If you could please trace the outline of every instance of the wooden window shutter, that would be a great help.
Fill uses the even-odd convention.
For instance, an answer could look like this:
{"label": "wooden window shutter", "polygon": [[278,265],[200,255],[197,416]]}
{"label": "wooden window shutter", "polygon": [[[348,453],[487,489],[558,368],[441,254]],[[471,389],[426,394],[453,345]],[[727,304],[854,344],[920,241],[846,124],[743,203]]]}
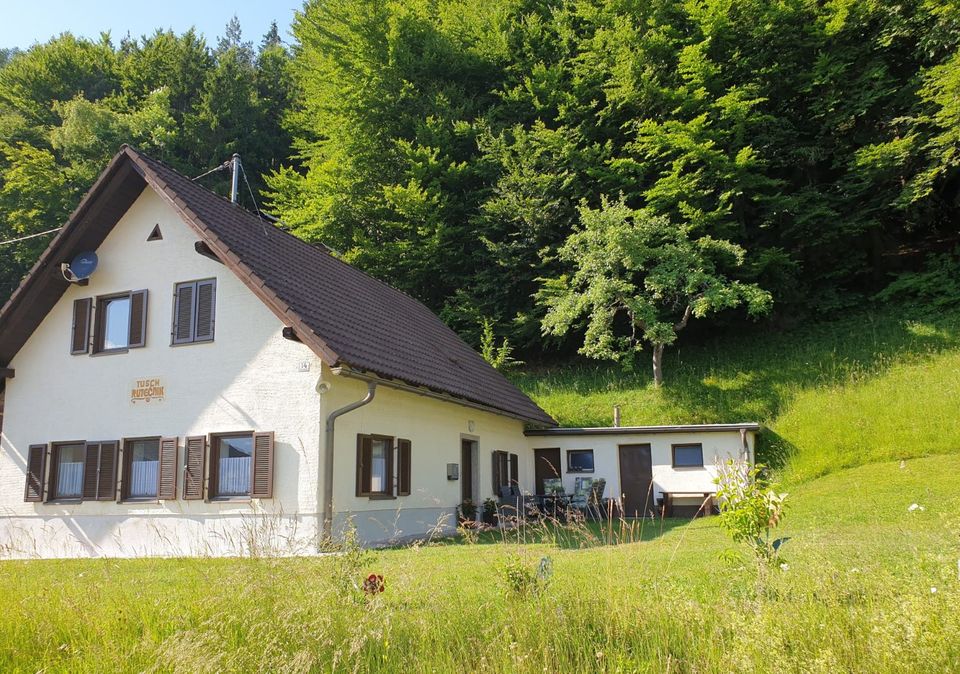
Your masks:
{"label": "wooden window shutter", "polygon": [[185,454],[183,500],[198,500],[203,498],[203,490],[204,468],[206,461],[206,436],[193,436],[185,438]]}
{"label": "wooden window shutter", "polygon": [[55,499],[57,479],[57,461],[59,449],[54,446],[48,449],[46,463],[48,464],[46,486],[44,501],[49,501]]}
{"label": "wooden window shutter", "polygon": [[90,341],[89,337],[92,306],[92,298],[82,298],[74,301],[73,310],[73,320],[71,334],[71,354],[85,354],[89,352]]}
{"label": "wooden window shutter", "polygon": [[363,496],[370,493],[371,479],[372,437],[358,433],[357,440],[356,485],[356,496]]}
{"label": "wooden window shutter", "polygon": [[185,283],[176,285],[174,308],[173,344],[192,343],[194,330],[193,324],[194,310],[194,302],[196,283]]}
{"label": "wooden window shutter", "polygon": [[518,455],[513,453],[512,452],[509,456],[510,473],[509,482],[511,486],[519,484]]}
{"label": "wooden window shutter", "polygon": [[139,290],[131,293],[130,316],[128,347],[133,348],[144,347],[146,338],[147,316],[147,302],[148,290]]}
{"label": "wooden window shutter", "polygon": [[212,341],[214,337],[215,307],[215,295],[216,279],[196,282],[196,308],[194,318],[194,341]]}
{"label": "wooden window shutter", "polygon": [[26,482],[24,500],[27,502],[42,502],[44,495],[44,471],[46,463],[47,445],[41,444],[39,445],[30,445],[28,454]]}
{"label": "wooden window shutter", "polygon": [[158,475],[157,498],[161,500],[176,500],[176,483],[178,448],[178,438],[161,438],[159,442],[159,458]]}
{"label": "wooden window shutter", "polygon": [[272,498],[273,475],[274,465],[274,432],[259,432],[253,434],[253,453],[251,487],[251,498]]}
{"label": "wooden window shutter", "polygon": [[116,472],[118,448],[118,442],[102,442],[99,446],[99,456],[97,478],[97,485],[96,500],[113,500],[116,495]]}
{"label": "wooden window shutter", "polygon": [[398,495],[403,496],[411,495],[411,462],[412,458],[411,453],[411,440],[400,439],[397,441],[398,453],[398,460],[399,466],[398,471],[399,475],[398,482]]}
{"label": "wooden window shutter", "polygon": [[501,458],[500,456],[502,452],[498,451],[494,451],[492,454],[492,488],[495,496],[499,496],[499,490],[502,483],[501,466]]}
{"label": "wooden window shutter", "polygon": [[99,457],[100,451],[100,445],[97,443],[87,443],[82,482],[82,500],[95,500],[97,497]]}

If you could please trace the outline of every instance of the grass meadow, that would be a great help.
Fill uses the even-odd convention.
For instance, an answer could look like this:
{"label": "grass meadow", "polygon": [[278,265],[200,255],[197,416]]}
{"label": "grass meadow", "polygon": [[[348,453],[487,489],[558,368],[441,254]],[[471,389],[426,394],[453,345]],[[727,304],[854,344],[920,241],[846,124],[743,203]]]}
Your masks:
{"label": "grass meadow", "polygon": [[[732,557],[733,546],[713,518],[690,521],[645,522],[643,534],[614,525],[612,539],[599,524],[538,537],[535,530],[482,538],[482,542],[446,542],[380,551],[353,551],[321,558],[80,560],[0,562],[0,670],[7,672],[218,672],[222,671],[595,672],[943,672],[960,670],[960,495],[956,457],[939,456],[853,468],[805,482],[796,489],[781,533],[792,537],[783,549],[786,566],[762,574],[746,557]],[[509,570],[534,569],[547,556],[553,570],[546,583],[517,589]],[[370,597],[356,587],[369,572],[384,575],[385,592]]]}
{"label": "grass meadow", "polygon": [[[960,423],[960,314],[908,318],[892,309],[805,327],[788,335],[754,333],[724,337],[672,351],[666,366],[667,386],[655,391],[646,377],[595,364],[556,370],[532,369],[512,376],[563,424],[606,425],[613,405],[622,404],[625,425],[756,420],[764,423],[760,457],[776,467],[790,495],[787,516],[778,534],[788,536],[782,567],[757,567],[718,526],[717,518],[528,527],[388,550],[366,551],[348,545],[340,554],[309,558],[0,561],[0,671],[5,672],[589,672],[960,672]],[[386,591],[371,596],[361,590],[364,577],[382,573]]]}
{"label": "grass meadow", "polygon": [[613,405],[621,404],[623,425],[760,421],[766,426],[759,443],[759,459],[779,469],[786,482],[797,482],[865,463],[960,451],[960,424],[956,423],[960,402],[960,312],[932,315],[912,315],[895,307],[861,312],[834,321],[808,324],[784,334],[762,329],[718,336],[699,343],[670,349],[665,356],[665,387],[655,390],[647,370],[629,374],[618,366],[585,361],[563,368],[529,368],[510,377],[563,425],[584,426],[610,425]]}

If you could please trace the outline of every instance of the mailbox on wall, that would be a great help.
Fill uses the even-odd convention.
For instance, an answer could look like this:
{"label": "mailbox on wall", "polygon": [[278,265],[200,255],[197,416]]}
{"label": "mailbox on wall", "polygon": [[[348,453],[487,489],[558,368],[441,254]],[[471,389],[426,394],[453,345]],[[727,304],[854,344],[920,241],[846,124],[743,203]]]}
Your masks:
{"label": "mailbox on wall", "polygon": [[459,480],[459,464],[455,463],[447,463],[447,479],[452,481]]}

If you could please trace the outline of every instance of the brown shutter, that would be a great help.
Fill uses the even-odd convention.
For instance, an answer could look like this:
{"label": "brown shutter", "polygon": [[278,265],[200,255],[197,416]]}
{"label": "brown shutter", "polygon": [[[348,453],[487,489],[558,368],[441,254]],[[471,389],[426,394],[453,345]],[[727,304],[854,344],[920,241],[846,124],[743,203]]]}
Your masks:
{"label": "brown shutter", "polygon": [[128,346],[130,348],[145,347],[147,320],[147,290],[140,290],[131,293],[130,318]]}
{"label": "brown shutter", "polygon": [[492,487],[494,496],[498,497],[500,486],[502,482],[501,470],[500,451],[494,451],[492,454]]}
{"label": "brown shutter", "polygon": [[42,444],[40,445],[30,445],[29,450],[27,464],[27,469],[24,501],[28,502],[42,502],[44,494],[44,470],[46,461],[47,445]]}
{"label": "brown shutter", "polygon": [[73,312],[73,321],[71,335],[71,354],[86,354],[89,350],[89,334],[92,305],[92,298],[82,298],[74,301]]}
{"label": "brown shutter", "polygon": [[356,483],[356,496],[363,496],[369,494],[371,481],[370,468],[372,453],[372,437],[358,433],[357,440]]}
{"label": "brown shutter", "polygon": [[194,341],[212,341],[214,337],[215,303],[215,290],[216,282],[214,278],[206,281],[197,281],[196,286],[196,301]]}
{"label": "brown shutter", "polygon": [[269,432],[253,433],[253,438],[252,485],[251,498],[272,498],[272,491],[274,460],[274,432]]}
{"label": "brown shutter", "polygon": [[98,474],[100,447],[99,443],[87,443],[82,485],[82,500],[94,500],[97,498]]}
{"label": "brown shutter", "polygon": [[57,472],[58,448],[54,446],[48,449],[46,461],[48,465],[46,486],[45,501],[49,501],[54,499],[56,494]]}
{"label": "brown shutter", "polygon": [[518,455],[512,453],[509,455],[510,477],[510,486],[519,485],[518,459]]}
{"label": "brown shutter", "polygon": [[176,285],[173,333],[173,345],[193,342],[193,311],[194,307],[195,283],[185,283]]}
{"label": "brown shutter", "polygon": [[100,444],[98,477],[97,496],[97,500],[113,500],[116,495],[116,476],[117,452],[118,442],[104,442]]}
{"label": "brown shutter", "polygon": [[159,442],[159,458],[158,477],[157,498],[163,500],[176,500],[176,483],[178,448],[178,438],[161,438]]}
{"label": "brown shutter", "polygon": [[206,438],[202,436],[194,436],[185,438],[185,459],[183,493],[183,500],[197,500],[203,498],[203,483],[206,448]]}
{"label": "brown shutter", "polygon": [[403,496],[411,495],[411,440],[399,439],[397,443],[399,458],[398,456],[399,470],[398,495]]}

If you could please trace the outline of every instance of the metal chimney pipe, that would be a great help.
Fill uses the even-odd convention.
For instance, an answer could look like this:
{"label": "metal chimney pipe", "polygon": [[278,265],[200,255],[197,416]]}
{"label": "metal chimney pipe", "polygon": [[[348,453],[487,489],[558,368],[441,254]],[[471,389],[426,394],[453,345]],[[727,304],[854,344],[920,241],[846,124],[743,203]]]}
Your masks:
{"label": "metal chimney pipe", "polygon": [[238,191],[240,164],[240,156],[238,153],[234,153],[232,157],[231,164],[232,178],[230,199],[232,203],[238,203],[239,189]]}
{"label": "metal chimney pipe", "polygon": [[620,405],[613,405],[613,426],[618,429],[621,425],[621,410]]}

